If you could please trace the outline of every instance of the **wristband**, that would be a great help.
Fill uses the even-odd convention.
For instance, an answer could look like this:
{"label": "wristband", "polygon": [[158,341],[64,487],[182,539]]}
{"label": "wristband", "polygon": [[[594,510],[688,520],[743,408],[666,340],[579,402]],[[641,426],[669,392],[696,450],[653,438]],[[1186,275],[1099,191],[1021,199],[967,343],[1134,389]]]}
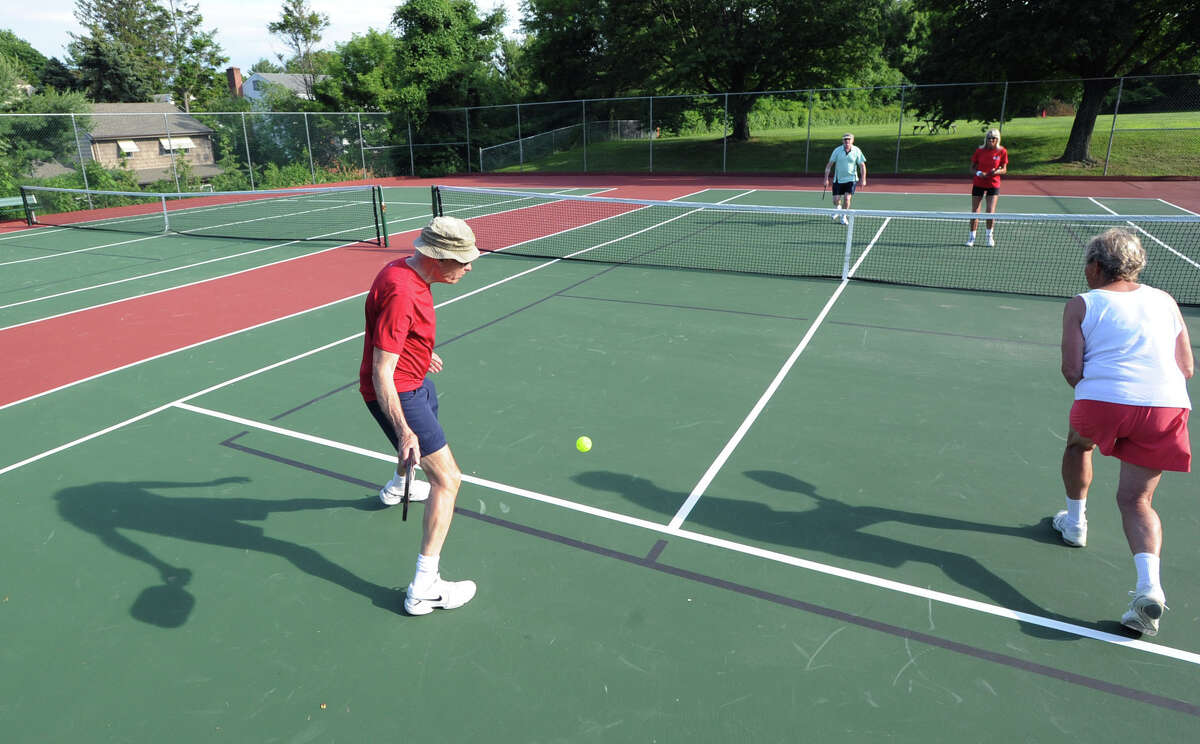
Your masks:
{"label": "wristband", "polygon": [[981,177],[985,174],[981,171],[976,171],[976,176]]}

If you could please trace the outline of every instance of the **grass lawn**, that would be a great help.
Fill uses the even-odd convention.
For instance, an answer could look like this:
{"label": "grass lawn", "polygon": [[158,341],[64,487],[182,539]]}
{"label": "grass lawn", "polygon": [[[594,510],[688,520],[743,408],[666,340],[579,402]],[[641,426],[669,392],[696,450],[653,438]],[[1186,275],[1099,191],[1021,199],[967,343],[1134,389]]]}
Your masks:
{"label": "grass lawn", "polygon": [[[1090,150],[1096,165],[1054,162],[1062,153],[1073,121],[1072,117],[1020,118],[1009,121],[1004,128],[1003,144],[1009,149],[1011,175],[1103,175],[1105,160],[1108,156],[1108,175],[1145,177],[1156,176],[1200,176],[1200,112],[1177,114],[1139,114],[1118,116],[1110,156],[1108,151],[1114,118],[1105,115],[1097,119]],[[821,172],[831,150],[839,144],[844,127],[813,127],[809,143],[807,129],[753,131],[750,141],[723,144],[721,135],[664,136],[653,141],[651,166],[651,140],[630,140],[589,144],[586,154],[586,170],[597,172],[714,172],[776,173]],[[965,174],[971,153],[981,142],[983,126],[976,122],[959,122],[955,132],[931,134],[912,130],[919,122],[915,118],[902,124],[853,126],[857,144],[868,157],[869,172],[877,174]],[[499,172],[537,171],[544,172],[583,171],[585,157],[581,146],[517,166],[506,167]]]}

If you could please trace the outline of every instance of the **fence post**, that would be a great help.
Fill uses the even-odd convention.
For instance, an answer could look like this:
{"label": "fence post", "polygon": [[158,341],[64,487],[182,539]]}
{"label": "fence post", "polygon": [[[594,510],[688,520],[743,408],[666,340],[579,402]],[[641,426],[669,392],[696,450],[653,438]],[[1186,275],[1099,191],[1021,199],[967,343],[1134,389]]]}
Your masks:
{"label": "fence post", "polygon": [[1002,100],[1002,104],[998,129],[1002,132],[1006,114],[1006,107],[1008,87],[1009,83],[1006,79],[1004,86]]}
{"label": "fence post", "polygon": [[415,177],[415,161],[412,132],[411,119],[407,119],[406,121],[408,137],[408,146],[410,157],[410,176]]}
{"label": "fence post", "polygon": [[308,112],[304,112],[304,123],[306,138],[306,144],[308,152],[308,157],[310,165],[310,172],[311,182],[314,186],[316,184],[314,160],[309,127]]}
{"label": "fence post", "polygon": [[813,89],[808,89],[808,108],[807,127],[806,142],[805,173],[809,173],[809,162],[811,143],[812,113],[813,111]]}
{"label": "fence post", "polygon": [[470,140],[469,107],[464,107],[464,116],[466,131],[466,144],[465,148],[467,169],[469,174],[471,172],[470,153]]}
{"label": "fence post", "polygon": [[520,110],[520,105],[519,102],[516,106],[517,137],[519,156],[519,163],[521,171],[524,171],[523,141],[522,136]]}
{"label": "fence post", "polygon": [[899,123],[897,139],[894,174],[898,174],[904,119],[905,86],[902,85],[900,89],[900,100]]}
{"label": "fence post", "polygon": [[1119,109],[1120,100],[1123,90],[1123,86],[1124,76],[1119,79],[1118,91],[1114,107],[1112,123],[1110,131],[1110,136],[1106,153],[1105,163],[1103,173],[1106,177],[1108,173],[1108,165],[1111,157],[1111,153],[1113,142],[1115,135],[1115,130]]}
{"label": "fence post", "polygon": [[356,113],[357,126],[360,146],[360,158],[362,169],[363,178],[367,178],[367,173],[365,163],[365,144],[362,132],[361,117],[361,112]]}
{"label": "fence post", "polygon": [[653,174],[653,163],[654,141],[655,130],[653,112],[653,96],[649,96],[649,136],[650,140],[649,155],[649,173]]}
{"label": "fence post", "polygon": [[723,135],[722,170],[723,174],[727,172],[727,156],[728,134],[728,109],[729,95],[727,91],[724,95]]}
{"label": "fence post", "polygon": [[169,148],[171,163],[171,167],[177,193],[182,192],[178,176],[176,165],[176,158],[173,139],[172,140],[167,113],[163,111],[164,127]]}
{"label": "fence post", "polygon": [[76,155],[79,161],[81,175],[83,180],[84,188],[87,193],[88,204],[90,210],[94,208],[86,171],[86,163],[81,148],[82,144],[80,140],[76,120],[76,116],[73,112],[70,116],[72,124]]}
{"label": "fence post", "polygon": [[587,164],[587,155],[588,131],[586,109],[586,99],[581,100],[581,123],[583,135],[583,171],[586,173],[588,169]]}
{"label": "fence post", "polygon": [[241,112],[241,118],[246,156],[251,188],[252,191],[256,189],[253,169],[253,165],[249,143],[246,122],[245,112]]}

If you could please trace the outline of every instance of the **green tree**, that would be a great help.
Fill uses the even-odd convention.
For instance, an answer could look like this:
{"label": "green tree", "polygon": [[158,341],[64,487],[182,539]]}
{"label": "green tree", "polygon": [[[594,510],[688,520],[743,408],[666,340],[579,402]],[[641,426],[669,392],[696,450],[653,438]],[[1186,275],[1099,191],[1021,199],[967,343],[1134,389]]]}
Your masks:
{"label": "green tree", "polygon": [[[1062,0],[1052,3],[1015,3],[1004,0],[917,0],[916,7],[929,13],[927,41],[909,72],[914,80],[945,82],[981,80],[1041,80],[1069,77],[1082,79],[1082,88],[1073,125],[1060,161],[1094,163],[1090,150],[1092,131],[1106,97],[1117,85],[1121,77],[1180,71],[1193,71],[1200,62],[1200,3],[1169,0]],[[920,90],[919,110],[928,117],[940,119],[969,118],[987,119],[988,102],[981,91],[966,93],[960,88]]]}
{"label": "green tree", "polygon": [[267,25],[269,32],[283,39],[294,54],[295,65],[305,77],[306,92],[312,97],[315,80],[319,67],[314,55],[316,48],[329,24],[329,16],[313,11],[306,0],[284,0],[280,19]]}
{"label": "green tree", "polygon": [[101,35],[81,38],[72,43],[72,58],[79,71],[80,80],[84,90],[93,102],[143,102],[149,100],[154,91],[153,83],[146,73],[136,67],[136,56],[123,41]]}
{"label": "green tree", "polygon": [[261,58],[249,68],[250,73],[281,73],[285,72],[284,67],[266,58]]}
{"label": "green tree", "polygon": [[[548,76],[552,91],[589,79],[592,90],[578,90],[577,94],[718,93],[826,86],[852,80],[864,69],[875,67],[883,49],[884,11],[892,5],[892,0],[609,0],[605,3],[590,3],[583,0],[530,0],[524,26],[537,37],[531,46],[534,67]],[[754,98],[740,95],[729,100],[733,139],[749,139],[749,113]]]}
{"label": "green tree", "polygon": [[397,55],[400,41],[386,32],[369,29],[365,35],[355,34],[350,41],[337,45],[336,54],[328,69],[329,78],[316,84],[316,98],[331,110],[340,111],[358,110],[367,111],[389,111],[399,104],[395,85],[400,77]]}
{"label": "green tree", "polygon": [[0,55],[8,58],[24,81],[31,84],[37,83],[48,60],[26,41],[16,36],[12,31],[5,29],[0,29]]}
{"label": "green tree", "polygon": [[[171,16],[168,10],[153,0],[76,0],[75,16],[85,31],[82,35],[71,34],[73,40],[69,47],[71,59],[92,92],[110,95],[115,91],[148,91],[137,98],[124,99],[130,101],[148,100],[149,95],[167,90],[164,82],[170,78],[169,60],[171,45]],[[98,69],[88,69],[91,64],[103,64],[103,70],[110,72],[118,71],[128,79],[111,83],[105,82]],[[98,101],[118,101],[122,99],[94,98]]]}
{"label": "green tree", "polygon": [[42,88],[54,90],[61,92],[76,91],[83,91],[83,85],[78,74],[56,57],[51,57],[41,71],[40,83]]}
{"label": "green tree", "polygon": [[171,90],[174,100],[181,103],[185,111],[191,111],[191,101],[196,100],[203,106],[224,96],[225,79],[220,70],[229,60],[222,52],[221,48],[214,38],[215,31],[202,30],[203,19],[196,4],[190,5],[181,1],[173,10],[169,61]]}
{"label": "green tree", "polygon": [[[76,140],[76,130],[69,116],[0,116],[0,193],[7,195],[15,192],[17,182],[28,182],[38,164],[56,162],[70,168],[78,167],[79,146]],[[0,113],[51,114],[76,113],[75,124],[85,131],[89,125],[87,117],[82,114],[88,110],[88,103],[81,93],[61,93],[51,90],[28,97],[21,96],[0,107]]]}

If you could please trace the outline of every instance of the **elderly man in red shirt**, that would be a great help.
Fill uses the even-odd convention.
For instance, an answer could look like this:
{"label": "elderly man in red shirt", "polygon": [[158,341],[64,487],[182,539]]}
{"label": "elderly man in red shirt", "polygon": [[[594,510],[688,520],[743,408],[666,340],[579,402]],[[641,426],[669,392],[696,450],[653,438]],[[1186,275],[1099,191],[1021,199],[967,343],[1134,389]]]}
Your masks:
{"label": "elderly man in red shirt", "polygon": [[429,500],[423,519],[423,534],[414,577],[407,589],[404,609],[411,615],[425,615],[436,609],[452,609],[466,604],[477,593],[474,581],[445,581],[439,574],[440,555],[453,515],[461,474],[439,423],[437,393],[428,373],[441,371],[444,362],[434,350],[436,322],[431,285],[437,283],[455,284],[471,270],[471,264],[479,255],[472,230],[463,220],[451,217],[435,217],[414,242],[415,254],[388,263],[375,278],[365,302],[365,336],[360,372],[360,391],[368,408],[397,452],[396,476],[379,492],[384,505],[400,503],[407,466],[418,461],[429,482],[410,485],[410,500]]}

